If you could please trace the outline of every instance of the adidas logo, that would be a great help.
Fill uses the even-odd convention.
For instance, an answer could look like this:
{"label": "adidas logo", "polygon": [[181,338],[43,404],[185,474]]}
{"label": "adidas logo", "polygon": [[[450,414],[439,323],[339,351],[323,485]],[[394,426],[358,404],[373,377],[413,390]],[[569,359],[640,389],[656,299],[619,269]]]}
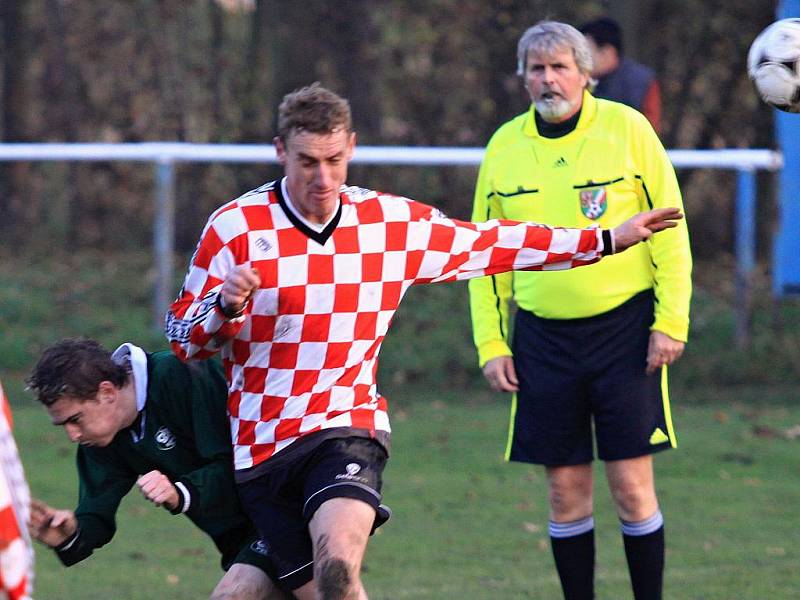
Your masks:
{"label": "adidas logo", "polygon": [[659,428],[656,428],[651,435],[648,442],[652,445],[660,444],[669,441],[669,437]]}
{"label": "adidas logo", "polygon": [[568,164],[564,157],[560,157],[557,161],[554,162],[553,167],[564,167]]}

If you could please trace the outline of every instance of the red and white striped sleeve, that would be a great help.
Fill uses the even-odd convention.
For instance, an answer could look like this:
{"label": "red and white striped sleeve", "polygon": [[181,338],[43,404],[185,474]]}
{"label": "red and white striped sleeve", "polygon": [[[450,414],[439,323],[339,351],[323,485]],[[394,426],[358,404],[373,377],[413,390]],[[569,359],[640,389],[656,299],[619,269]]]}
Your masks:
{"label": "red and white striped sleeve", "polygon": [[165,332],[175,354],[183,360],[208,358],[220,350],[224,343],[236,335],[243,325],[244,315],[231,320],[223,314],[219,302],[220,290],[227,274],[238,264],[247,263],[247,224],[241,210],[234,202],[220,209],[210,217],[193,256],[181,290],[166,316]]}
{"label": "red and white striped sleeve", "polygon": [[[414,283],[424,283],[467,279],[515,270],[562,270],[595,263],[602,257],[604,246],[602,230],[598,228],[577,229],[552,227],[540,224],[500,220],[472,223],[448,218],[436,209],[411,201],[412,221],[409,227],[409,261],[418,264]],[[423,214],[423,218],[413,218],[413,213]]]}

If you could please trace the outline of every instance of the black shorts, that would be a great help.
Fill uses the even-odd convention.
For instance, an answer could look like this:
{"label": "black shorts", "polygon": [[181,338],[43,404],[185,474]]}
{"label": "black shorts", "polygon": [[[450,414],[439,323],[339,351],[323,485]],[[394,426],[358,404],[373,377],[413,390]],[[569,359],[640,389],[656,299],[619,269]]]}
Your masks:
{"label": "black shorts", "polygon": [[562,320],[541,319],[526,311],[517,311],[513,340],[514,362],[520,388],[514,398],[507,456],[509,460],[556,466],[584,464],[593,460],[592,424],[596,438],[599,458],[606,461],[638,457],[676,446],[669,407],[666,367],[649,376],[645,372],[650,330],[653,321],[654,297],[651,289],[637,295],[611,311],[589,318]]}
{"label": "black shorts", "polygon": [[313,578],[313,549],[307,525],[316,511],[327,500],[344,497],[361,500],[371,505],[377,511],[373,530],[389,519],[390,511],[381,502],[382,474],[387,458],[385,449],[372,439],[359,437],[329,439],[286,464],[267,471],[257,478],[237,484],[244,508],[257,527],[262,538],[268,542],[280,585],[286,589],[296,590]]}
{"label": "black shorts", "polygon": [[273,581],[277,582],[277,571],[268,545],[255,534],[241,549],[226,568],[226,571],[234,564],[238,563],[251,565],[265,572]]}

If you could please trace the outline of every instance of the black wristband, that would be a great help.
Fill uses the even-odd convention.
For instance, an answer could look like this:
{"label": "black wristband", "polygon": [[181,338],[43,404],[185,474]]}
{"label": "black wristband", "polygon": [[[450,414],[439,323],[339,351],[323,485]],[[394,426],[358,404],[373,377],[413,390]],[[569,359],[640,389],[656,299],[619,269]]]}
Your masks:
{"label": "black wristband", "polygon": [[611,232],[609,229],[601,229],[601,235],[603,243],[603,248],[602,255],[606,256],[610,255],[614,253],[613,248]]}
{"label": "black wristband", "polygon": [[222,302],[222,296],[220,292],[217,296],[216,303],[221,312],[226,319],[234,319],[240,317],[244,312],[245,308],[244,306],[238,311],[232,311],[230,307],[224,306]]}

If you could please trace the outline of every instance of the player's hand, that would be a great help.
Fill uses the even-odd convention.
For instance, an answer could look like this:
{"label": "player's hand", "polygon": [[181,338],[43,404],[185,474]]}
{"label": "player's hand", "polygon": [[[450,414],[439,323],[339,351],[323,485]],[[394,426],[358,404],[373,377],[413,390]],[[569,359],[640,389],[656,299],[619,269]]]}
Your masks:
{"label": "player's hand", "polygon": [[665,365],[671,365],[681,357],[685,346],[684,342],[679,341],[672,338],[666,334],[659,331],[653,330],[650,334],[647,358],[647,364],[646,371],[648,375],[652,374]]}
{"label": "player's hand", "polygon": [[241,312],[254,293],[261,286],[261,280],[258,270],[252,268],[246,265],[239,265],[227,274],[223,283],[221,290],[221,300],[226,312],[235,313]]}
{"label": "player's hand", "polygon": [[483,373],[493,390],[505,392],[515,392],[519,390],[518,382],[512,356],[500,356],[490,360],[483,366]]}
{"label": "player's hand", "polygon": [[158,470],[153,470],[139,477],[136,484],[139,488],[146,499],[152,502],[157,506],[163,506],[170,510],[174,510],[180,501],[180,497],[178,491],[170,480]]}
{"label": "player's hand", "polygon": [[620,252],[642,241],[650,238],[654,233],[677,226],[677,220],[683,219],[683,215],[678,208],[660,208],[636,214],[613,230],[615,251]]}
{"label": "player's hand", "polygon": [[27,527],[32,537],[52,548],[59,546],[69,539],[77,529],[77,519],[72,511],[55,509],[43,502],[32,498],[30,508],[30,519]]}

